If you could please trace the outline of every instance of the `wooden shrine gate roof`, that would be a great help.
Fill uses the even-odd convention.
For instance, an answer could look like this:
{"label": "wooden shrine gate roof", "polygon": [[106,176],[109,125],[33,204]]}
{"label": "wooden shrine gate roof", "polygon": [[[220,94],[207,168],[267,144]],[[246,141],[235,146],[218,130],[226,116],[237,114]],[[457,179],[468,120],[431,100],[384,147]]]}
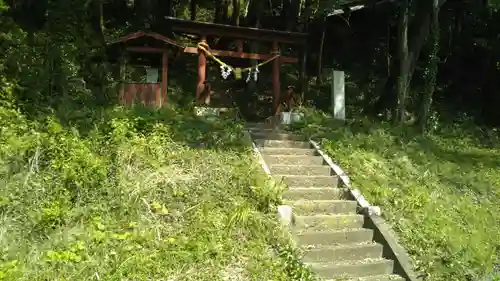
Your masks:
{"label": "wooden shrine gate roof", "polygon": [[247,39],[259,41],[267,41],[271,42],[275,41],[281,43],[286,43],[298,45],[306,45],[308,34],[304,33],[280,31],[274,30],[245,27],[211,23],[200,22],[180,19],[171,17],[166,17],[173,31],[183,32],[200,35],[202,34],[207,36],[212,35],[228,37],[236,39]]}
{"label": "wooden shrine gate roof", "polygon": [[121,43],[125,43],[129,41],[140,41],[140,43],[161,43],[155,45],[164,46],[171,45],[182,48],[186,47],[176,41],[158,33],[153,32],[137,31],[138,32],[131,33],[121,37],[116,40],[107,44],[110,45]]}

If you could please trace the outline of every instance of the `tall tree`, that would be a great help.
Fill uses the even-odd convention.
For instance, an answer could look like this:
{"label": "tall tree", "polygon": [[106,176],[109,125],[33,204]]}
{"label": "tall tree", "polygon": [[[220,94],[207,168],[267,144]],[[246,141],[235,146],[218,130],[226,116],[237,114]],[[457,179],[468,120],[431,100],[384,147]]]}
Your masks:
{"label": "tall tree", "polygon": [[197,14],[196,3],[197,5],[196,0],[190,0],[190,16],[192,21],[195,21],[196,19]]}
{"label": "tall tree", "polygon": [[241,0],[232,0],[233,11],[232,16],[232,24],[236,26],[238,26],[240,25],[241,7]]}
{"label": "tall tree", "polygon": [[397,106],[396,115],[394,121],[398,123],[403,123],[404,121],[409,81],[408,83],[409,69],[408,42],[408,34],[410,10],[409,2],[408,0],[404,0],[400,2],[400,10],[398,28],[398,48],[399,70],[399,75],[397,83]]}
{"label": "tall tree", "polygon": [[430,50],[431,48],[428,62],[428,66],[425,72],[425,80],[426,85],[423,96],[422,101],[422,106],[421,113],[419,117],[419,124],[421,132],[424,133],[425,132],[432,103],[434,91],[435,91],[436,80],[438,71],[438,65],[439,59],[438,55],[439,51],[440,43],[439,8],[439,0],[433,0],[433,4],[431,29],[431,33],[428,39]]}

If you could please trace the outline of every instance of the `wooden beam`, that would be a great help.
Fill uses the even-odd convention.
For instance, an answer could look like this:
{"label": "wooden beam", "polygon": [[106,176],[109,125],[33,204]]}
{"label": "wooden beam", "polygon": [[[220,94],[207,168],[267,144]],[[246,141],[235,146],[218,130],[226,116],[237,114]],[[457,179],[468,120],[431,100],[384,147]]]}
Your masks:
{"label": "wooden beam", "polygon": [[166,17],[173,31],[190,34],[210,36],[227,37],[238,39],[245,39],[271,42],[276,41],[280,43],[285,43],[297,45],[306,45],[308,35],[305,33],[292,32],[272,30],[244,27],[210,23],[191,21],[170,17]]}
{"label": "wooden beam", "polygon": [[167,84],[168,74],[168,52],[164,51],[166,52],[163,52],[162,65],[162,79],[161,96],[161,105],[159,106],[163,106],[166,102],[167,92],[168,82]]}
{"label": "wooden beam", "polygon": [[133,33],[127,35],[120,38],[116,41],[108,43],[108,45],[110,44],[123,43],[130,40],[136,39],[142,37],[150,37],[167,44],[172,45],[179,47],[184,47],[179,43],[167,37],[157,33],[151,32],[146,32],[141,31]]}
{"label": "wooden beam", "polygon": [[209,36],[215,36],[235,38],[247,39],[259,41],[265,41],[269,42],[274,40],[278,40],[279,42],[284,43],[298,45],[306,45],[306,40],[292,38],[288,38],[279,36],[270,36],[255,34],[251,34],[241,33],[237,31],[228,31],[220,30],[216,28],[210,28],[202,29],[183,27],[172,27],[172,30],[179,32],[198,35],[202,32],[207,34]]}
{"label": "wooden beam", "polygon": [[[271,58],[275,56],[274,55],[268,54],[259,54],[240,52],[229,51],[219,50],[210,49],[211,53],[216,56],[231,57],[237,58],[248,59],[266,60]],[[286,57],[279,57],[280,58],[278,60],[282,63],[296,63],[298,62],[298,58]],[[184,50],[185,53],[190,53],[197,54],[199,50],[195,47],[186,47]]]}
{"label": "wooden beam", "polygon": [[137,46],[133,47],[126,47],[126,51],[144,53],[162,53],[166,51],[166,49],[162,48],[151,47],[143,46]]}

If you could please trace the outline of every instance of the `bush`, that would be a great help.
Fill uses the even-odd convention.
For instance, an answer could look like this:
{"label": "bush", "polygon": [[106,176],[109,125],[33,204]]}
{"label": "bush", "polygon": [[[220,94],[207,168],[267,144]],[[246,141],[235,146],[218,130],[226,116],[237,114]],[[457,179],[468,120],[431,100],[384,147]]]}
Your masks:
{"label": "bush", "polygon": [[[289,270],[290,258],[277,258],[272,245],[286,245],[290,242],[282,232],[272,213],[265,213],[260,210],[272,211],[278,202],[279,188],[270,183],[249,153],[249,149],[243,142],[243,128],[232,120],[204,121],[182,111],[166,110],[133,110],[116,107],[108,110],[62,110],[66,114],[62,122],[53,114],[38,121],[29,120],[15,109],[0,107],[0,280],[147,280],[151,278],[161,280],[292,280],[288,274],[299,274],[302,269]],[[283,257],[287,248],[277,247]]]}

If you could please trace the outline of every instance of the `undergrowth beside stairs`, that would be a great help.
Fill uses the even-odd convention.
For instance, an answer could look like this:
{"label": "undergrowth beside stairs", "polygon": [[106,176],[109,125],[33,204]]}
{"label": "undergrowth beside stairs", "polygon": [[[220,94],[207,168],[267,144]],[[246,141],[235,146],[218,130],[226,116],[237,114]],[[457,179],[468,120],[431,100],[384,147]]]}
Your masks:
{"label": "undergrowth beside stairs", "polygon": [[253,159],[248,146],[243,142],[243,128],[232,120],[209,121],[198,119],[180,110],[135,110],[120,108],[65,111],[67,115],[61,120],[52,115],[36,121],[30,120],[14,108],[0,107],[0,280],[260,280],[313,280],[313,276],[300,264],[287,236],[278,225],[272,212],[279,199],[281,189],[270,182]]}
{"label": "undergrowth beside stairs", "polygon": [[482,130],[466,124],[445,125],[426,136],[420,136],[409,129],[405,130],[370,120],[361,119],[343,124],[333,121],[331,117],[313,110],[307,110],[305,120],[296,125],[295,129],[321,142],[322,147],[349,175],[354,187],[359,188],[364,196],[373,204],[381,206],[385,216],[398,233],[402,243],[414,259],[416,267],[430,281],[460,281],[499,280],[500,267],[500,136],[495,130]]}

